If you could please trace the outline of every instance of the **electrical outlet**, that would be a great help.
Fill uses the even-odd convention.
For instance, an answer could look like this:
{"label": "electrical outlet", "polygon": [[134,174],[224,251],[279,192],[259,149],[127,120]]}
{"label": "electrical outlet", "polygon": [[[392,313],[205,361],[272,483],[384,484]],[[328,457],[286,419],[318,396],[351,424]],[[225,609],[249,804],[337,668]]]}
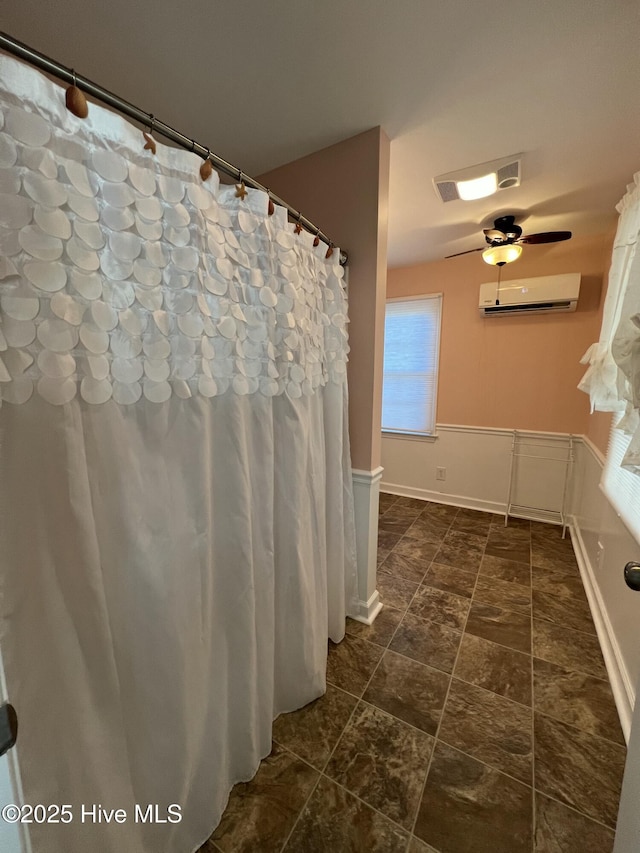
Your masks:
{"label": "electrical outlet", "polygon": [[444,467],[436,467],[436,480],[438,480],[442,481],[446,480],[446,468]]}

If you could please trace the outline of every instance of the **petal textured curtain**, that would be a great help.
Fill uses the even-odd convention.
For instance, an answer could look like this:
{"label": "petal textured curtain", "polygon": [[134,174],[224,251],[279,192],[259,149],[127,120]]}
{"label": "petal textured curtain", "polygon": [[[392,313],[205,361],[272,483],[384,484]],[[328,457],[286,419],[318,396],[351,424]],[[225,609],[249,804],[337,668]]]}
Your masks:
{"label": "petal textured curtain", "polygon": [[[144,149],[140,130],[95,105],[84,122],[64,110],[64,91],[30,68],[3,56],[0,63],[0,640],[10,695],[20,715],[19,759],[26,802],[71,804],[73,822],[31,826],[33,853],[122,853],[187,853],[203,842],[221,817],[231,785],[250,778],[271,746],[271,721],[324,693],[327,636],[339,642],[356,572],[346,404],[346,303],[337,250],[329,260],[306,233],[296,235],[280,207],[269,217],[264,193],[237,198],[234,189],[200,181],[197,156],[158,145],[156,157]],[[166,820],[168,805],[179,805],[183,816],[177,823],[135,821],[135,805],[155,805]],[[123,824],[82,820],[82,805],[127,810]]]}
{"label": "petal textured curtain", "polygon": [[621,466],[640,474],[640,254],[638,250],[640,241],[640,173],[637,174],[617,208],[620,216],[614,244],[600,338],[598,344],[593,344],[582,359],[589,367],[578,387],[590,395],[592,410],[624,413],[616,426],[631,437]]}

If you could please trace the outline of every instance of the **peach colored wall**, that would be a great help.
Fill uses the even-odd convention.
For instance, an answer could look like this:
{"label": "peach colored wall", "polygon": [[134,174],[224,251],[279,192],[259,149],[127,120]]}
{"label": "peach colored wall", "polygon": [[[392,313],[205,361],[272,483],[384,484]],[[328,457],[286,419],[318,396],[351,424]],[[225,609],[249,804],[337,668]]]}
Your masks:
{"label": "peach colored wall", "polygon": [[349,253],[349,312],[350,318],[349,417],[352,463],[355,468],[370,470],[380,466],[381,434],[380,430],[384,312],[386,277],[389,140],[379,126],[258,177],[262,183],[299,210]]}
{"label": "peach colored wall", "polygon": [[503,268],[503,280],[575,272],[582,272],[581,293],[576,313],[482,318],[478,310],[479,285],[497,277],[497,268],[486,265],[478,254],[389,270],[387,296],[394,297],[436,292],[443,292],[443,306],[437,420],[442,423],[562,432],[586,433],[590,401],[575,387],[586,369],[579,362],[589,345],[599,338],[603,273],[609,264],[605,259],[612,243],[610,234],[542,246],[525,246],[520,260]]}

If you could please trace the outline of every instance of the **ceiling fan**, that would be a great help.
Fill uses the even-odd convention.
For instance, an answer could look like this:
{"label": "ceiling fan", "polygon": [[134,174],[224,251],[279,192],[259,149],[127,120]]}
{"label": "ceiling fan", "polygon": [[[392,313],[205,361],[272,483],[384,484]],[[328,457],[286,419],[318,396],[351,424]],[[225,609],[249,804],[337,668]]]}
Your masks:
{"label": "ceiling fan", "polygon": [[521,253],[523,244],[533,245],[564,241],[570,239],[573,234],[569,231],[543,232],[522,237],[522,228],[515,223],[515,215],[504,215],[494,220],[493,228],[482,230],[488,245],[445,257],[450,258],[478,251],[483,251],[483,258],[487,263],[499,266],[517,260]]}

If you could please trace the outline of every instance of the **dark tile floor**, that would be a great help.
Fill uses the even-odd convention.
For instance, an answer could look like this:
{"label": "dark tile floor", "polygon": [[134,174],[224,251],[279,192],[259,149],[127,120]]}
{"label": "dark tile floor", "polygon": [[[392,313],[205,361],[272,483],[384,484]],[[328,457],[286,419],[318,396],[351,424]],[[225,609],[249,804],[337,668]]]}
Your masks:
{"label": "dark tile floor", "polygon": [[503,517],[384,494],[380,496],[379,589],[385,607],[371,628],[349,620],[344,642],[329,648],[327,695],[296,712],[282,716],[274,723],[274,748],[252,781],[235,787],[220,825],[201,853],[566,853],[611,853],[625,753],[624,740],[570,540],[562,540],[559,527],[513,519],[505,529]]}

